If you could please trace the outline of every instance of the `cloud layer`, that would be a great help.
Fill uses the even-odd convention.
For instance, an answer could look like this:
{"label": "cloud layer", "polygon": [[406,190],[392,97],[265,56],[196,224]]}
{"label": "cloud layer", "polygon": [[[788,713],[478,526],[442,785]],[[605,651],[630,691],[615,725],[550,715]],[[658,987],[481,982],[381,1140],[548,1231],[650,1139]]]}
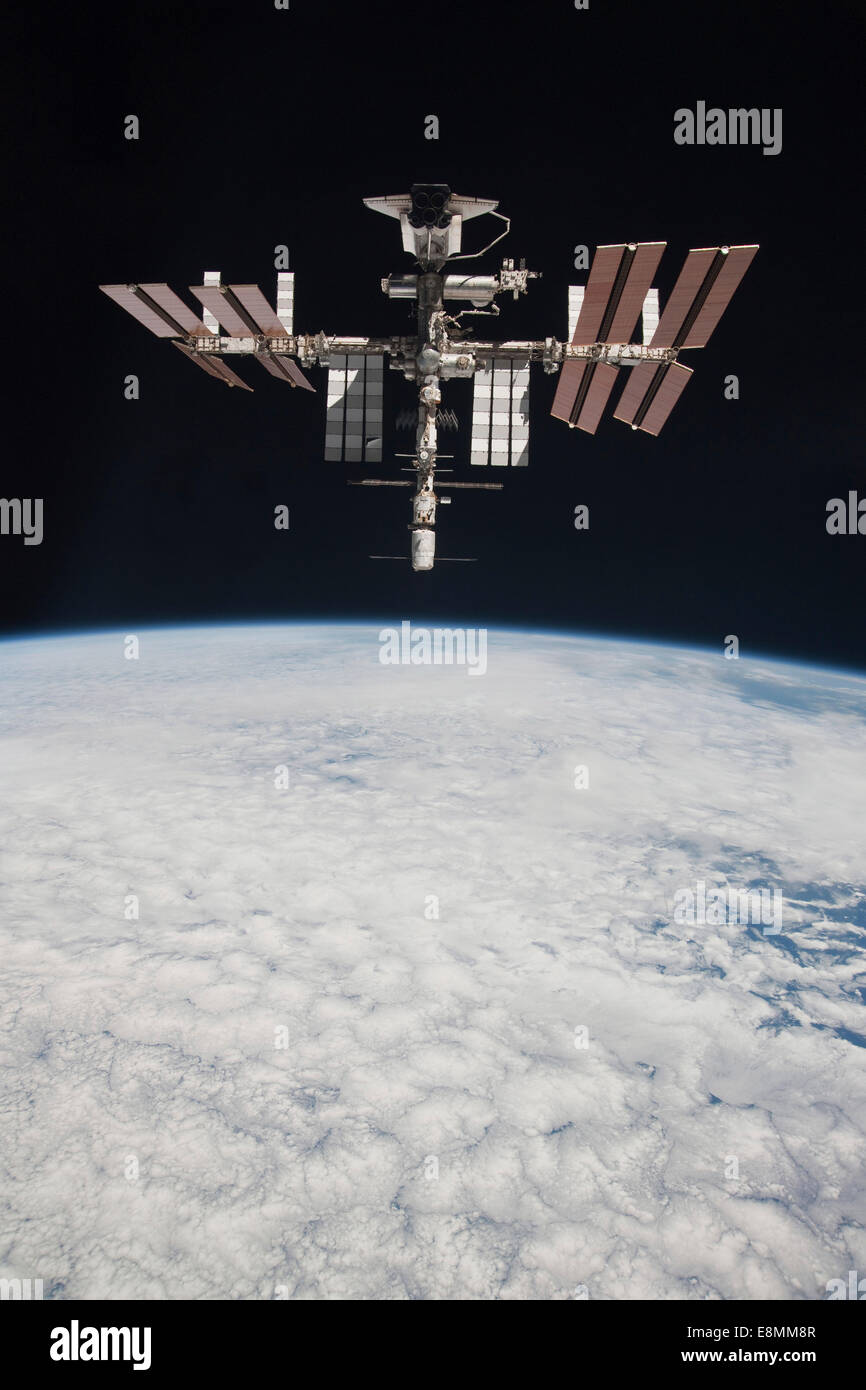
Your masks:
{"label": "cloud layer", "polygon": [[[217,1298],[821,1298],[828,1280],[866,1269],[864,1022],[866,682],[826,671],[658,647],[490,632],[485,677],[470,679],[465,668],[381,666],[376,629],[276,627],[144,631],[138,661],[125,660],[120,634],[4,644],[0,657],[3,879],[0,1154],[0,1275],[40,1278],[56,1298]],[[765,937],[759,927],[677,925],[673,894],[700,881],[783,892],[783,932]],[[588,768],[589,787],[575,788],[576,767]]]}

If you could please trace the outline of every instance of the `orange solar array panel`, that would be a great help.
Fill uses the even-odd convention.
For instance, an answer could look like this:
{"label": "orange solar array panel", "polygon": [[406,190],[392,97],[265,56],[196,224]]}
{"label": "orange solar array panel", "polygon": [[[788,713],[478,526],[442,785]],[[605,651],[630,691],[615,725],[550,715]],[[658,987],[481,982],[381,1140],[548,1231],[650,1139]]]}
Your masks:
{"label": "orange solar array panel", "polygon": [[665,247],[665,242],[637,244],[633,254],[629,252],[631,258],[626,278],[613,314],[610,325],[602,324],[602,341],[613,343],[628,343],[636,324]]}
{"label": "orange solar array panel", "polygon": [[573,345],[587,346],[599,341],[599,333],[617,278],[626,248],[624,244],[598,247],[594,256],[580,311],[572,340]]}
{"label": "orange solar array panel", "polygon": [[560,378],[550,414],[589,433],[595,433],[618,372],[617,368],[607,363],[569,359],[562,366]]}
{"label": "orange solar array panel", "polygon": [[629,341],[666,244],[662,242],[621,244],[599,247],[594,257],[572,340],[572,344],[584,346],[597,342],[624,343]]}
{"label": "orange solar array panel", "polygon": [[720,253],[719,247],[689,251],[673,289],[665,304],[650,346],[655,347],[673,347],[677,335],[685,321],[715,260]]}
{"label": "orange solar array panel", "polygon": [[610,364],[597,362],[588,385],[585,396],[575,423],[580,429],[592,434],[596,431],[619,370]]}
{"label": "orange solar array panel", "polygon": [[568,423],[571,423],[571,412],[583,379],[588,362],[570,359],[563,363],[551,410],[551,415]]}
{"label": "orange solar array panel", "polygon": [[239,337],[250,337],[252,332],[249,326],[237,313],[219,287],[201,285],[203,286],[189,286],[190,290],[213,315],[230,336]]}
{"label": "orange solar array panel", "polygon": [[634,417],[646,396],[660,365],[650,362],[642,362],[630,369],[627,382],[614,413],[614,418],[629,424],[633,422]]}
{"label": "orange solar array panel", "polygon": [[254,358],[273,376],[281,380],[288,380],[275,358],[266,353],[257,353]]}
{"label": "orange solar array panel", "polygon": [[757,245],[726,248],[704,248],[690,250],[673,290],[664,308],[651,343],[652,347],[704,347],[758,249]]}
{"label": "orange solar array panel", "polygon": [[638,426],[640,430],[657,436],[692,375],[692,370],[674,362],[667,367],[654,396]]}
{"label": "orange solar array panel", "polygon": [[189,334],[195,336],[207,336],[207,329],[196,315],[166,283],[141,284],[138,288],[146,294],[162,309],[167,313]]}
{"label": "orange solar array panel", "polygon": [[138,297],[130,285],[103,285],[98,287],[109,297],[122,307],[144,326],[157,336],[165,338],[177,336],[178,330],[165,322],[146,301]]}
{"label": "orange solar array panel", "polygon": [[176,341],[174,345],[180,349],[186,356],[210,375],[219,379],[225,380],[221,373],[217,371],[212,363],[212,359],[206,355],[197,352],[186,344],[182,343]]}
{"label": "orange solar array panel", "polygon": [[230,386],[237,386],[249,391],[253,389],[217,356],[198,352],[191,348],[187,344],[175,341],[174,345],[210,375],[220,378]]}
{"label": "orange solar array panel", "polygon": [[735,292],[758,249],[757,245],[730,247],[720,270],[709,290],[703,307],[699,312],[688,335],[682,344],[684,348],[705,346]]}
{"label": "orange solar array panel", "polygon": [[292,360],[284,355],[257,353],[256,358],[266,370],[279,379],[286,381],[293,386],[300,386],[315,393],[315,389]]}
{"label": "orange solar array panel", "polygon": [[642,363],[631,370],[630,378],[614,414],[615,418],[653,435],[657,436],[694,372],[676,362],[658,364]]}
{"label": "orange solar array panel", "polygon": [[[293,360],[285,356],[279,356],[278,360],[284,371],[294,384],[315,393],[315,389]],[[367,380],[367,394],[372,395],[370,388],[370,376],[368,371]],[[368,369],[370,364],[368,358]]]}
{"label": "orange solar array panel", "polygon": [[229,285],[230,289],[243,307],[259,327],[262,333],[270,337],[285,337],[285,330],[280,323],[276,314],[257,285]]}

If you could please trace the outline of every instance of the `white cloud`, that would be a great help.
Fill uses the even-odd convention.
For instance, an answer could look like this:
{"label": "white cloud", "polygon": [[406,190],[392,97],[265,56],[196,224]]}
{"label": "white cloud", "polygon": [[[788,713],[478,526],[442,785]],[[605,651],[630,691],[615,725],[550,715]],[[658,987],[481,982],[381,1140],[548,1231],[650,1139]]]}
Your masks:
{"label": "white cloud", "polygon": [[[862,969],[865,682],[823,671],[648,647],[491,633],[486,676],[470,682],[461,668],[381,666],[376,629],[266,627],[141,633],[141,660],[125,662],[119,635],[4,644],[2,676],[4,807],[2,1062],[11,1080],[0,1126],[4,1170],[0,1273],[43,1278],[65,1297],[270,1297],[284,1284],[292,1297],[568,1297],[583,1283],[593,1298],[811,1298],[862,1262],[866,1209],[861,1172],[864,1119]],[[784,891],[783,935],[673,923],[673,892],[701,879]],[[274,788],[275,765],[290,767],[290,790]],[[577,763],[589,765],[590,789],[573,788]],[[139,920],[124,919],[125,895],[139,896]],[[439,919],[424,917],[427,895],[439,897]],[[136,1183],[123,1176],[128,1155],[141,1165]],[[589,1028],[589,1047],[575,1048],[575,1026]],[[274,1049],[278,1026],[288,1027],[289,1047]],[[438,1179],[425,1178],[426,1157],[438,1159]]]}

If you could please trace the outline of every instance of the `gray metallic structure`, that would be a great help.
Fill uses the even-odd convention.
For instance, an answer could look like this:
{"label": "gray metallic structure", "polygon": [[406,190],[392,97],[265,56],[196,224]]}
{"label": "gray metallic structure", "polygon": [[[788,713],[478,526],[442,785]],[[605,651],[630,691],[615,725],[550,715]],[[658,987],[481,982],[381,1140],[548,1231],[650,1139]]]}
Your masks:
{"label": "gray metallic structure", "polygon": [[[528,464],[530,365],[539,362],[546,373],[560,373],[551,413],[571,426],[594,434],[621,368],[631,368],[613,416],[637,429],[657,436],[693,372],[677,361],[679,351],[705,346],[758,248],[754,245],[691,250],[663,310],[652,282],[666,242],[631,243],[597,247],[586,286],[569,286],[567,340],[497,341],[476,338],[466,318],[499,315],[498,296],[510,292],[516,300],[538,274],[506,258],[496,274],[465,273],[450,266],[485,255],[511,228],[496,201],[458,196],[445,184],[414,184],[407,194],[364,199],[365,206],[399,221],[403,250],[413,256],[418,271],[385,277],[380,286],[389,299],[413,302],[418,319],[415,334],[384,339],[294,332],[294,273],[278,271],[276,311],[255,284],[222,285],[219,272],[206,272],[201,286],[189,286],[201,306],[199,317],[165,284],[102,285],[101,289],[159,337],[165,337],[207,373],[229,385],[250,389],[225,361],[228,356],[252,356],[271,375],[293,387],[315,390],[298,364],[328,369],[324,459],[352,464],[382,463],[384,424],[384,361],[414,386],[418,397],[414,449],[409,457],[414,480],[366,478],[349,481],[358,486],[413,487],[410,560],[416,572],[434,568],[437,505],[451,502],[450,491],[463,488],[500,490],[501,482],[446,482],[435,476],[440,457],[438,428],[457,426],[453,412],[442,410],[441,383],[462,378],[473,380],[470,465],[519,468]],[[506,228],[478,253],[461,252],[463,222],[485,214],[500,218]],[[641,317],[642,342],[629,342]]]}

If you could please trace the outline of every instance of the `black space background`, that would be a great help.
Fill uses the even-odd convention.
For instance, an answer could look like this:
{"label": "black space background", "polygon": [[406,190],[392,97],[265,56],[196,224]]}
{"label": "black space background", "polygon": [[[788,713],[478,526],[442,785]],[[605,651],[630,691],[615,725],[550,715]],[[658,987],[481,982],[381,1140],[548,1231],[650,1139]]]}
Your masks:
{"label": "black space background", "polygon": [[[593,0],[585,13],[566,0],[527,4],[338,4],[293,0],[288,12],[255,3],[57,7],[7,18],[4,327],[3,495],[45,498],[45,540],[39,548],[0,538],[0,628],[9,633],[264,618],[361,618],[558,628],[719,645],[736,632],[743,654],[765,652],[862,667],[865,538],[826,535],[826,499],[866,488],[862,443],[862,26],[858,5],[697,4],[683,0]],[[575,244],[667,239],[658,280],[664,300],[689,246],[758,241],[762,247],[707,349],[683,357],[697,373],[657,441],[606,417],[594,439],[548,417],[556,380],[533,367],[530,468],[509,474],[505,494],[462,494],[439,516],[438,553],[480,557],[476,565],[442,565],[426,576],[366,556],[408,550],[408,494],[346,488],[344,466],[322,461],[325,372],[310,369],[319,397],[286,388],[246,361],[238,367],[256,393],[225,390],[99,294],[98,282],[166,280],[184,296],[206,267],[274,294],[273,246],[287,242],[296,276],[296,328],[349,334],[411,332],[406,307],[381,295],[380,276],[413,269],[394,223],[363,208],[362,196],[404,191],[419,179],[441,179],[461,193],[498,198],[513,231],[477,269],[493,271],[505,253],[544,274],[518,304],[503,296],[500,321],[476,320],[478,336],[563,338]],[[673,111],[702,99],[717,106],[783,107],[783,152],[773,158],[752,147],[682,148],[673,143]],[[412,388],[390,372],[385,447],[408,447],[387,425]],[[481,247],[501,226],[489,218],[466,225],[463,250]],[[465,407],[469,387],[445,385],[443,405]],[[291,531],[273,530],[273,506],[291,507]],[[573,530],[576,503],[590,505],[591,531]],[[125,374],[140,376],[141,401],[123,399]],[[440,116],[439,143],[422,138],[426,113]],[[140,116],[140,141],[123,139],[125,114]],[[726,373],[739,375],[741,400],[722,398]],[[470,476],[464,435],[457,476]]]}

